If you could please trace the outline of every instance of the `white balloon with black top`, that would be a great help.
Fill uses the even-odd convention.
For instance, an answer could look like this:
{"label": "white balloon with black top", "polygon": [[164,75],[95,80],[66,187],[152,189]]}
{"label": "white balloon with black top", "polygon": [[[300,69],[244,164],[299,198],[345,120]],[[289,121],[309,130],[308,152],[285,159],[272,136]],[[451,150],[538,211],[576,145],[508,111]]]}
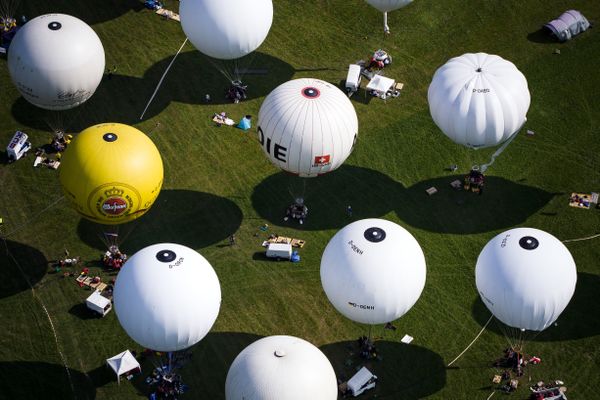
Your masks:
{"label": "white balloon with black top", "polygon": [[478,257],[475,270],[476,286],[483,302],[495,317],[508,326],[522,330],[541,331],[553,324],[567,306],[574,294],[577,278],[577,272],[574,259],[564,244],[554,236],[541,230],[532,228],[516,228],[504,232],[491,239],[485,246]]}
{"label": "white balloon with black top", "polygon": [[426,277],[426,266],[424,254],[417,240],[404,228],[390,221],[379,219],[365,219],[351,223],[336,233],[326,246],[321,261],[320,273],[322,286],[331,304],[344,316],[354,321],[372,325],[390,322],[402,316],[412,308],[419,298],[424,288]]}
{"label": "white balloon with black top", "polygon": [[204,338],[213,325],[218,315],[221,301],[221,291],[218,278],[213,268],[205,258],[194,250],[182,245],[171,243],[161,243],[149,246],[135,253],[124,265],[118,275],[114,290],[114,301],[115,311],[122,327],[133,340],[142,346],[156,351],[169,352],[181,350],[188,348]]}

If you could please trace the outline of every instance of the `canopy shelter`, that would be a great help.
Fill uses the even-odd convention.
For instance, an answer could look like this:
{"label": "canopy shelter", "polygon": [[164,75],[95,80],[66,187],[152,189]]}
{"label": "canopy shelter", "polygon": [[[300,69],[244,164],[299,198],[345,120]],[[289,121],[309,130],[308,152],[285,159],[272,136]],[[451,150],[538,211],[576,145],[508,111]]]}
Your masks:
{"label": "canopy shelter", "polygon": [[112,307],[111,300],[101,295],[100,291],[95,290],[86,300],[86,306],[93,311],[96,312],[102,316],[104,316],[110,311]]}
{"label": "canopy shelter", "polygon": [[547,30],[561,42],[569,41],[573,37],[587,30],[590,26],[589,22],[578,10],[568,10],[557,18],[544,25],[544,28]]}
{"label": "canopy shelter", "polygon": [[126,374],[130,372],[141,372],[141,368],[138,362],[129,350],[127,350],[106,360],[109,367],[117,374],[117,378],[120,385],[120,376]]}
{"label": "canopy shelter", "polygon": [[375,75],[370,81],[366,87],[366,92],[374,95],[384,100],[394,91],[395,80],[381,75]]}

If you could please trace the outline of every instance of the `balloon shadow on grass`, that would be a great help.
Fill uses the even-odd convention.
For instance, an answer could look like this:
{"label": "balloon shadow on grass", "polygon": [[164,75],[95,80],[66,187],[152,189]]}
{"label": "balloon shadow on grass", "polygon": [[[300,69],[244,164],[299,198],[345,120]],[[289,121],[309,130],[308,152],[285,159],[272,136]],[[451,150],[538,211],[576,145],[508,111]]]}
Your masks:
{"label": "balloon shadow on grass", "polygon": [[[237,355],[249,345],[263,337],[252,333],[230,332],[211,332],[197,344],[191,348],[192,356],[190,360],[184,363],[183,367],[176,372],[182,376],[182,382],[190,387],[190,393],[199,398],[204,398],[214,400],[226,398],[224,392],[226,377],[230,367]],[[153,387],[146,384],[144,380],[146,376],[150,375],[152,370],[155,366],[148,360],[142,360],[141,365],[144,372],[142,376],[134,378],[133,383],[139,392],[148,395],[153,391]]]}
{"label": "balloon shadow on grass", "polygon": [[[600,276],[587,273],[577,273],[578,278],[574,295],[568,305],[556,321],[556,325],[553,324],[545,330],[538,334],[531,332],[526,335],[532,341],[546,342],[563,341],[581,339],[594,336],[600,334],[600,305],[597,300],[597,295],[600,291]],[[472,306],[472,314],[475,320],[482,326],[486,323],[490,316],[490,312],[478,296]],[[501,322],[497,321],[488,325],[488,329],[500,335],[504,334],[501,328]],[[540,290],[532,281],[532,290]]]}
{"label": "balloon shadow on grass", "polygon": [[[396,200],[402,195],[402,186],[383,173],[371,169],[353,166],[344,165],[334,171],[316,178],[302,178],[282,172],[269,176],[256,186],[251,197],[253,207],[262,218],[275,225],[289,225],[301,230],[318,230],[340,228],[357,219],[380,217],[395,209]],[[309,209],[308,216],[302,225],[295,220],[283,221],[287,207],[298,197],[304,198],[305,204]],[[352,218],[347,213],[347,205],[352,205]]]}
{"label": "balloon shadow on grass", "polygon": [[[140,249],[153,244],[168,242],[184,245],[194,249],[206,247],[221,241],[237,231],[241,224],[243,216],[242,212],[236,204],[231,200],[208,193],[188,190],[162,190],[154,204],[148,212],[136,220],[118,227],[118,231],[122,250],[130,254]],[[90,246],[102,250],[106,250],[106,246],[101,240],[103,226],[81,219],[78,225],[77,230],[80,239]]]}
{"label": "balloon shadow on grass", "polygon": [[375,388],[364,393],[361,397],[367,399],[377,398],[386,399],[399,399],[414,400],[424,398],[441,390],[446,385],[446,370],[444,362],[440,355],[423,347],[382,340],[375,342],[378,356],[382,359],[374,360],[366,360],[359,357],[359,349],[356,341],[341,342],[322,346],[320,350],[327,356],[335,370],[338,380],[346,381],[352,377],[361,366],[365,366],[379,378]]}
{"label": "balloon shadow on grass", "polygon": [[[108,122],[117,122],[132,125],[140,122],[140,117],[173,56],[169,56],[151,66],[141,78],[115,74],[105,75],[95,93],[83,104],[70,110],[58,111],[48,111],[32,105],[21,96],[13,104],[11,111],[16,121],[28,127],[44,131],[52,131],[57,126],[71,132],[78,132],[92,125]],[[196,50],[180,53],[165,78],[151,104],[144,115],[144,121],[159,114],[173,102],[179,102],[189,104],[205,104],[211,110],[206,110],[207,118],[213,115],[212,105],[232,103],[224,97],[230,83],[206,57]],[[248,85],[248,99],[266,96],[274,87],[289,80],[294,75],[294,70],[290,65],[275,57],[259,52],[251,55],[253,65],[267,71],[266,75],[247,74],[244,78],[244,83]],[[211,95],[211,103],[206,103],[205,94]],[[243,66],[243,59],[238,62]]]}
{"label": "balloon shadow on grass", "polygon": [[[450,183],[459,179],[462,187],[463,176],[454,175],[452,176],[440,177],[420,182],[407,189],[397,200],[396,213],[401,220],[417,228],[440,233],[471,234],[487,232],[499,229],[513,227],[522,223],[542,208],[553,198],[554,194],[537,188],[513,182],[500,177],[487,176],[484,193],[480,195],[469,191],[452,189]],[[438,192],[432,195],[428,195],[426,189],[436,187]]]}
{"label": "balloon shadow on grass", "polygon": [[84,373],[69,368],[68,373],[63,365],[40,362],[18,361],[9,361],[0,363],[0,391],[2,398],[11,399],[75,399],[90,400],[96,398],[96,390],[94,386]]}
{"label": "balloon shadow on grass", "polygon": [[27,245],[9,240],[6,240],[6,246],[0,244],[0,299],[14,295],[23,291],[29,290],[39,282],[45,275],[48,269],[48,261],[44,255],[39,250]]}
{"label": "balloon shadow on grass", "polygon": [[125,14],[130,11],[139,11],[144,9],[143,1],[137,0],[88,0],[84,1],[58,0],[54,0],[50,2],[21,2],[16,15],[24,14],[31,19],[37,16],[50,13],[62,13],[71,15],[76,17],[91,25],[104,22],[115,19]]}
{"label": "balloon shadow on grass", "polygon": [[[180,53],[163,81],[159,91],[148,110],[156,114],[156,109],[165,109],[171,101],[181,102],[188,104],[205,104],[209,106],[217,104],[232,104],[231,100],[225,98],[226,91],[230,85],[230,80],[219,71],[225,70],[232,74],[235,65],[242,69],[247,69],[251,72],[242,76],[243,84],[248,85],[247,100],[265,96],[275,87],[291,79],[295,71],[291,65],[276,57],[257,51],[237,60],[227,61],[211,59],[198,51],[193,50]],[[147,102],[166,69],[174,57],[170,56],[157,62],[146,71],[143,78],[145,88],[137,94]],[[211,101],[207,103],[205,97],[206,93],[210,95]],[[256,70],[260,73],[251,73]]]}
{"label": "balloon shadow on grass", "polygon": [[[105,76],[94,94],[85,103],[69,110],[53,111],[42,109],[30,103],[22,97],[17,98],[13,104],[11,110],[14,119],[24,126],[42,131],[51,132],[58,129],[62,129],[70,133],[77,133],[88,127],[105,122],[117,122],[130,125],[134,125],[140,122],[139,118],[148,99],[139,95],[150,90],[149,84],[140,78],[114,74],[109,78]],[[39,140],[32,138],[34,147],[39,146]],[[155,115],[148,112],[144,117],[149,118]],[[153,110],[161,113],[162,108]]]}
{"label": "balloon shadow on grass", "polygon": [[[318,230],[340,228],[357,219],[380,217],[394,210],[401,220],[417,228],[440,233],[457,233],[466,234],[487,232],[520,224],[550,201],[554,195],[543,190],[512,182],[499,177],[487,177],[485,194],[481,195],[461,190],[457,191],[450,187],[450,182],[459,179],[462,183],[462,175],[435,178],[418,183],[407,189],[383,173],[366,168],[344,165],[337,170],[317,178],[301,178],[282,172],[268,177],[255,187],[252,197],[252,204],[260,217],[277,225],[290,225],[301,230]],[[310,211],[302,226],[294,220],[283,221],[286,209],[298,197],[302,197]],[[439,191],[430,197],[425,190],[433,186]],[[346,207],[352,205],[352,216],[347,215]]]}

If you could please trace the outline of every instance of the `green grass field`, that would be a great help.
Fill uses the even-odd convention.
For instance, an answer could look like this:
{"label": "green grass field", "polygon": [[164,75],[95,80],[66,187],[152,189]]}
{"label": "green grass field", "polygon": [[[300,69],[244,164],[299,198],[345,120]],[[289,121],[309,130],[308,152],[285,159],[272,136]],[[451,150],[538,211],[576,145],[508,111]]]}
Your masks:
{"label": "green grass field", "polygon": [[[313,343],[329,357],[339,378],[349,377],[360,362],[347,348],[368,328],[345,319],[329,304],[319,281],[320,256],[332,235],[352,220],[345,213],[346,204],[353,205],[355,219],[371,217],[390,219],[408,229],[421,244],[427,260],[427,282],[423,294],[412,310],[397,322],[397,332],[374,327],[383,360],[367,364],[381,378],[376,388],[361,398],[402,399],[486,399],[493,390],[491,361],[500,355],[507,342],[494,322],[459,361],[445,368],[477,334],[490,316],[475,290],[474,269],[478,253],[493,236],[516,225],[540,228],[563,240],[593,235],[600,231],[600,210],[578,210],[568,206],[569,193],[600,190],[600,37],[596,27],[565,44],[551,43],[538,32],[541,25],[571,8],[578,9],[591,21],[600,20],[600,1],[558,0],[420,0],[388,15],[392,34],[383,38],[381,14],[360,0],[275,0],[273,27],[253,59],[253,67],[269,69],[268,75],[249,75],[250,99],[237,105],[220,101],[228,82],[190,43],[183,49],[142,122],[138,119],[163,72],[185,37],[178,22],[163,20],[134,0],[23,0],[17,13],[32,17],[50,12],[65,12],[89,22],[104,43],[107,67],[118,66],[115,76],[104,80],[88,103],[59,117],[73,133],[100,122],[121,122],[134,125],[150,136],[161,152],[165,166],[164,187],[152,210],[135,224],[121,249],[131,254],[148,245],[167,240],[193,247],[209,260],[219,276],[222,290],[222,308],[211,333],[193,348],[193,360],[180,372],[191,389],[182,399],[223,399],[226,373],[233,359],[246,346],[261,337],[278,334],[296,335]],[[32,155],[12,165],[0,165],[0,214],[8,250],[0,253],[0,399],[143,399],[149,389],[140,378],[118,385],[103,360],[128,348],[142,350],[122,330],[113,311],[105,319],[87,318],[82,301],[91,293],[48,267],[66,248],[107,280],[112,277],[96,263],[103,248],[96,226],[81,219],[62,197],[57,171],[32,168]],[[386,74],[406,84],[401,97],[385,102],[360,95],[352,98],[359,120],[359,138],[353,154],[337,172],[307,182],[305,197],[312,214],[304,226],[282,222],[283,210],[293,200],[288,187],[297,183],[268,163],[253,132],[213,126],[211,115],[224,110],[237,120],[247,113],[257,117],[262,100],[276,85],[297,77],[314,77],[342,85],[348,66],[383,46],[395,59]],[[528,79],[532,100],[525,128],[537,132],[532,138],[521,133],[489,170],[485,196],[452,191],[448,183],[475,164],[486,162],[495,149],[472,151],[454,144],[437,129],[428,112],[427,89],[435,70],[453,56],[479,51],[497,54],[515,63]],[[577,263],[578,279],[576,294],[556,325],[529,342],[526,353],[541,356],[542,364],[529,368],[514,399],[528,398],[528,381],[560,379],[567,383],[569,399],[596,399],[600,383],[600,239],[566,243]],[[27,131],[35,148],[47,143],[55,116],[27,103],[11,83],[5,58],[0,59],[0,144],[7,144],[16,128]],[[270,224],[270,232],[306,239],[300,264],[267,262],[260,257],[263,223]],[[405,332],[416,338],[410,346],[399,343]],[[235,231],[238,246],[227,246],[227,236]],[[429,198],[424,189],[435,185],[440,191]],[[210,105],[202,102],[207,92],[216,100]],[[166,7],[177,11],[177,1],[167,0]],[[459,166],[457,173],[445,170],[451,163]]]}

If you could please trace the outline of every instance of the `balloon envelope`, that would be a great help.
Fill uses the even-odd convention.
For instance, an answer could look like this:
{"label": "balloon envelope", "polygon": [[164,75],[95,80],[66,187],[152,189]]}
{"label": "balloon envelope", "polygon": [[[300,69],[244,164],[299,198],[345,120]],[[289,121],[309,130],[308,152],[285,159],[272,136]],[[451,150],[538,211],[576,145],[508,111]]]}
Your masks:
{"label": "balloon envelope", "polygon": [[424,288],[426,276],[426,267],[424,255],[417,241],[407,230],[392,222],[380,219],[365,219],[351,223],[336,233],[326,247],[321,260],[320,274],[323,288],[332,305],[342,314],[353,321],[369,324],[377,324],[390,322],[402,316],[416,303]]}
{"label": "balloon envelope", "polygon": [[536,331],[544,330],[555,321],[568,304],[574,293],[577,277],[575,262],[569,251],[557,238],[541,230],[530,228],[516,228],[499,234],[487,243],[479,255],[475,269],[476,285],[483,302],[495,317],[510,327]]}
{"label": "balloon envelope", "polygon": [[82,131],[68,146],[62,158],[59,179],[66,197],[80,215],[92,221],[105,224],[118,224],[130,221],[144,214],[152,206],[160,191],[163,178],[163,166],[161,157],[154,143],[142,132],[133,127],[117,123],[107,123],[93,126]]}
{"label": "balloon envelope", "polygon": [[498,56],[481,53],[473,54],[469,53],[451,59],[436,71],[428,90],[428,99],[431,116],[442,132],[456,143],[469,147],[480,148],[494,146],[508,139],[520,129],[525,122],[530,103],[530,94],[525,76],[518,70],[514,64]]}
{"label": "balloon envelope", "polygon": [[8,55],[8,69],[13,82],[25,99],[36,106],[50,110],[64,110],[72,108],[84,102],[92,96],[102,79],[105,66],[105,56],[102,44],[98,36],[86,23],[75,17],[63,14],[47,14],[35,18],[26,23],[17,33],[12,41]]}
{"label": "balloon envelope", "polygon": [[233,361],[226,378],[226,400],[307,400],[337,400],[337,382],[335,373],[328,359],[317,347],[302,339],[290,336],[270,336],[259,340],[246,347]]}
{"label": "balloon envelope", "polygon": [[226,60],[239,58],[257,49],[266,38],[272,24],[273,12],[272,0],[182,0],[180,4],[180,14],[181,24],[185,34],[196,48],[201,52],[211,57]]}
{"label": "balloon envelope", "polygon": [[366,0],[367,3],[374,7],[378,10],[382,12],[387,12],[395,10],[404,7],[412,2],[414,0]]}
{"label": "balloon envelope", "polygon": [[221,296],[220,286],[216,273],[206,259],[194,250],[182,245],[170,243],[160,243],[144,248],[130,257],[119,273],[114,290],[114,301],[115,311],[122,327],[133,340],[142,346],[154,350],[167,352],[185,349],[200,341],[209,332],[217,317],[220,308]]}
{"label": "balloon envelope", "polygon": [[258,118],[258,139],[266,155],[274,165],[284,170],[302,177],[314,177],[334,170],[340,166],[350,154],[358,134],[358,120],[353,106],[347,96],[335,86],[318,79],[303,78],[289,81],[275,88],[266,98],[260,108]]}

